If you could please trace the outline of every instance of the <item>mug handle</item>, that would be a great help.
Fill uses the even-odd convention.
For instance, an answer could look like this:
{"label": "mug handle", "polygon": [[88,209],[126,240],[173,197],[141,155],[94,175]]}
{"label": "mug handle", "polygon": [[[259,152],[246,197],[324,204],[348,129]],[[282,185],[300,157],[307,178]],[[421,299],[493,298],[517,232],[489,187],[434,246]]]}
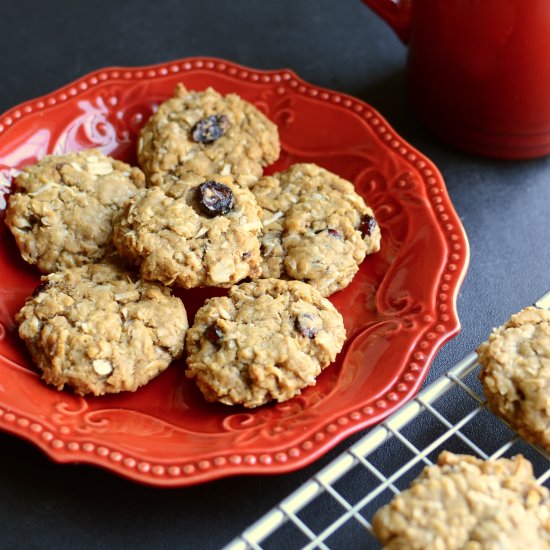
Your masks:
{"label": "mug handle", "polygon": [[368,6],[387,23],[389,24],[400,39],[404,44],[408,43],[410,35],[412,4],[413,0],[361,0]]}

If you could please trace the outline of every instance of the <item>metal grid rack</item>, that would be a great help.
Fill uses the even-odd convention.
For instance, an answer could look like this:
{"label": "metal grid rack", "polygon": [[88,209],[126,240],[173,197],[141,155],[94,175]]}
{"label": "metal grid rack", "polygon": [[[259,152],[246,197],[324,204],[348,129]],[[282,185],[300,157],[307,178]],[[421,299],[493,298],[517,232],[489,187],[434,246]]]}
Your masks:
{"label": "metal grid rack", "polygon": [[[502,421],[488,411],[478,377],[479,367],[475,351],[422,391],[412,400],[367,434],[230,543],[224,550],[317,549],[350,549],[360,544],[364,548],[380,548],[371,530],[371,519],[377,509],[391,500],[394,495],[407,488],[425,466],[433,464],[441,451],[446,450],[486,458],[510,457],[521,453],[532,462],[538,481],[550,487],[550,457],[541,449],[525,442]],[[550,292],[536,302],[537,307],[550,309]]]}

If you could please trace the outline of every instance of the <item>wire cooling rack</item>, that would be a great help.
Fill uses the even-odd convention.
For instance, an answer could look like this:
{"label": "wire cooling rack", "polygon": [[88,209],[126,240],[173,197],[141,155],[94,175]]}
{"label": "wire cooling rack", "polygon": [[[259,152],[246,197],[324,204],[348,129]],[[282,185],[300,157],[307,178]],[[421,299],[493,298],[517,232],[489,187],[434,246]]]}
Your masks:
{"label": "wire cooling rack", "polygon": [[[375,548],[380,547],[371,531],[371,520],[376,510],[409,486],[425,466],[435,463],[440,452],[444,450],[486,458],[510,457],[521,453],[532,462],[537,479],[542,484],[550,486],[550,457],[541,449],[525,442],[503,422],[488,411],[478,377],[479,367],[476,354],[473,352],[421,392],[412,400],[367,434],[230,543],[224,550],[326,549]],[[537,307],[550,309],[550,292],[536,302]]]}

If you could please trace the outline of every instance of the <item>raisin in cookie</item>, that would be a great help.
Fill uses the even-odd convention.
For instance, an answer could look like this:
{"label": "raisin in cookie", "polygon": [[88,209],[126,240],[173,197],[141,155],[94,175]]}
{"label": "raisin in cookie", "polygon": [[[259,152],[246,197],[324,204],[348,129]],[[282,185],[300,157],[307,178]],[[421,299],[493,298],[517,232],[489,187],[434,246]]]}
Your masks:
{"label": "raisin in cookie", "polygon": [[188,327],[186,312],[180,299],[172,296],[168,288],[160,284],[146,282],[112,264],[98,263],[69,269],[43,277],[43,282],[16,316],[20,336],[25,342],[45,381],[61,390],[65,386],[71,386],[77,393],[98,395],[136,390],[168,367],[172,360],[180,356],[183,350],[185,332]]}
{"label": "raisin in cookie", "polygon": [[255,282],[238,285],[231,288],[227,297],[210,298],[197,313],[186,338],[188,369],[185,374],[196,381],[208,402],[218,401],[229,405],[238,404],[253,408],[275,400],[281,402],[299,394],[302,388],[315,384],[316,376],[334,359],[345,341],[345,330],[342,317],[330,302],[311,286],[298,281],[285,281],[273,279],[263,279]]}
{"label": "raisin in cookie", "polygon": [[262,256],[262,276],[278,278],[303,280],[317,288],[323,296],[327,296],[347,286],[353,278],[365,256],[378,251],[380,247],[380,231],[372,211],[355,191],[353,184],[314,164],[295,164],[284,172],[264,177],[251,189],[263,211]]}
{"label": "raisin in cookie", "polygon": [[120,214],[127,199],[139,189],[145,187],[145,177],[140,170],[106,156],[95,149],[58,156],[46,156],[35,165],[26,168],[15,180],[15,192],[10,196],[6,214],[6,223],[14,236],[23,258],[31,264],[36,264],[41,272],[48,273],[101,260],[112,248],[113,222]]}
{"label": "raisin in cookie", "polygon": [[233,174],[240,185],[245,186],[255,183],[262,174],[262,168],[274,162],[279,157],[280,147],[277,126],[251,104],[235,94],[221,95],[211,88],[201,91],[187,91],[181,83],[175,90],[174,97],[161,104],[155,114],[151,116],[141,131],[138,143],[138,162],[153,185],[162,184],[164,174],[189,171],[205,176],[216,174]]}
{"label": "raisin in cookie", "polygon": [[480,346],[477,351],[481,367],[480,377],[489,407],[495,414],[503,418],[524,438],[543,447],[550,453],[550,311],[529,307],[512,316],[503,326],[494,330],[487,341]]}
{"label": "raisin in cookie", "polygon": [[534,478],[531,464],[522,457],[484,461],[471,456],[442,452],[436,465],[427,467],[409,489],[394,498],[391,503],[381,508],[373,518],[373,531],[387,550],[407,549],[411,550],[508,549],[527,548],[550,549],[550,495],[547,489],[538,485]]}
{"label": "raisin in cookie", "polygon": [[114,242],[120,254],[138,265],[144,278],[184,287],[212,286],[227,287],[247,277],[256,278],[260,272],[260,252],[258,236],[261,228],[260,210],[251,192],[234,184],[231,176],[212,176],[216,179],[205,181],[204,177],[189,172],[185,178],[179,179],[166,176],[165,184],[139,191],[128,203],[124,214],[114,230]]}

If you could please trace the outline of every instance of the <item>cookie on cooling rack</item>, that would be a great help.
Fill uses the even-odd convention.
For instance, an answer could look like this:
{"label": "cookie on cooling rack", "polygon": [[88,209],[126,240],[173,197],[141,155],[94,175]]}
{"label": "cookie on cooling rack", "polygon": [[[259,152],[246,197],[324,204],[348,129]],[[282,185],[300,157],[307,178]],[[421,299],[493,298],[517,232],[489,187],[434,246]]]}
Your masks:
{"label": "cookie on cooling rack", "polygon": [[189,91],[181,84],[176,87],[174,97],[162,103],[155,114],[151,116],[141,131],[138,143],[138,162],[153,185],[161,184],[165,174],[189,171],[205,176],[216,174],[233,174],[241,187],[255,183],[262,174],[263,168],[276,160],[281,152],[277,127],[253,105],[234,94],[223,96],[211,88],[201,91]]}
{"label": "cookie on cooling rack", "polygon": [[262,276],[268,278],[295,279],[305,281],[319,290],[324,297],[346,287],[352,280],[365,256],[380,250],[381,233],[373,213],[361,196],[356,193],[352,183],[314,164],[296,164],[283,172],[263,178],[251,188],[263,212],[262,216],[263,230],[261,238]]}
{"label": "cookie on cooling rack", "polygon": [[227,296],[211,298],[198,311],[186,337],[187,360],[188,368],[185,374],[195,381],[207,400],[211,402],[217,401],[229,405],[242,405],[251,409],[274,400],[281,402],[299,394],[304,387],[315,384],[316,377],[336,356],[343,346],[346,335],[342,317],[330,302],[321,296],[317,290],[303,282],[263,279],[255,282],[232,286]]}
{"label": "cookie on cooling rack", "polygon": [[161,284],[145,282],[111,263],[97,263],[69,269],[43,277],[43,282],[16,316],[20,336],[26,344],[36,365],[41,369],[43,379],[60,390],[67,386],[72,387],[76,393],[98,395],[136,390],[166,369],[173,360],[182,354],[185,332],[188,326],[186,312],[180,299],[172,296],[168,288]]}
{"label": "cookie on cooling rack", "polygon": [[529,461],[518,455],[511,459],[483,460],[470,456],[442,452],[436,465],[427,467],[408,489],[377,511],[372,521],[373,531],[386,549],[439,550],[518,548],[536,548],[540,550],[550,548],[550,494],[548,489],[537,484]]}
{"label": "cookie on cooling rack", "polygon": [[131,199],[114,231],[114,242],[120,254],[139,266],[141,274],[146,280],[154,280],[187,288],[206,286],[228,287],[247,277],[256,278],[260,273],[260,252],[258,236],[261,227],[260,210],[253,195],[250,191],[235,184],[232,176],[215,176],[205,181],[204,177],[189,173],[180,179],[168,175],[164,179],[167,183],[137,192]]}
{"label": "cookie on cooling rack", "polygon": [[487,341],[477,348],[478,358],[481,365],[480,379],[491,411],[502,418],[525,439],[541,446],[550,453],[550,311],[533,307],[528,307],[514,315],[502,326],[494,330]]}
{"label": "cookie on cooling rack", "polygon": [[145,177],[139,169],[109,157],[96,150],[88,150],[83,152],[46,156],[34,165],[26,168],[15,180],[14,193],[9,197],[5,220],[16,241],[23,258],[31,264],[36,264],[41,272],[50,273],[66,268],[99,261],[112,250],[112,234],[114,221],[121,213],[126,200],[145,185]]}

